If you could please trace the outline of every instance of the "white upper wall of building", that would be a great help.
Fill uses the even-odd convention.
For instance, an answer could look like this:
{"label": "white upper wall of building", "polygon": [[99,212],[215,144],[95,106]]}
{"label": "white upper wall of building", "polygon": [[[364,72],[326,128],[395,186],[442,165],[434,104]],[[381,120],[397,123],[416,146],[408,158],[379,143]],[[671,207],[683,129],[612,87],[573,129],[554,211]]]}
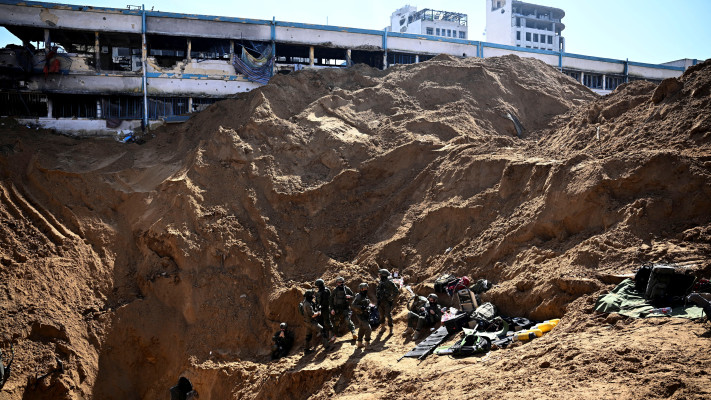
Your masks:
{"label": "white upper wall of building", "polygon": [[512,0],[487,0],[486,9],[486,37],[488,42],[527,48],[556,51],[565,51],[565,43],[561,32],[565,27],[561,20],[565,14],[562,9]]}

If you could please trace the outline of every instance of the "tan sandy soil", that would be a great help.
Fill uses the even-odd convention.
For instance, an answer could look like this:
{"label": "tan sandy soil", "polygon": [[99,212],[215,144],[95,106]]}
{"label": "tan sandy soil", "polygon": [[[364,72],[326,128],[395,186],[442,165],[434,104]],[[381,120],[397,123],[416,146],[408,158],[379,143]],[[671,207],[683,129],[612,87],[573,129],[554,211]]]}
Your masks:
{"label": "tan sandy soil", "polygon": [[[631,273],[646,262],[691,262],[700,277],[711,277],[711,63],[707,62],[657,86],[642,81],[626,84],[602,98],[542,62],[511,56],[481,60],[440,56],[428,62],[380,71],[361,66],[345,70],[303,71],[273,78],[269,85],[212,106],[183,125],[154,130],[144,144],[124,144],[108,139],[77,139],[25,128],[6,118],[0,122],[0,341],[16,346],[12,376],[1,393],[2,399],[162,399],[180,375],[190,377],[202,399],[257,399],[567,398],[589,399],[648,398],[709,399],[710,323],[667,318],[636,320],[592,313],[594,301],[620,281],[613,275]],[[435,277],[447,272],[488,279],[497,285],[483,296],[505,314],[540,319],[561,317],[561,324],[542,338],[465,360],[439,356],[396,361],[415,344],[404,336],[407,294],[399,295],[394,334],[375,332],[372,347],[363,353],[343,335],[332,350],[302,357],[303,333],[295,304],[319,276],[331,286],[340,274],[352,289],[361,281],[374,282],[379,268],[398,269],[419,294],[429,294]],[[296,327],[297,341],[291,355],[277,362],[269,362],[270,337],[282,320]],[[55,356],[63,362],[64,372],[35,379],[56,366]],[[521,138],[508,114],[521,122]]]}

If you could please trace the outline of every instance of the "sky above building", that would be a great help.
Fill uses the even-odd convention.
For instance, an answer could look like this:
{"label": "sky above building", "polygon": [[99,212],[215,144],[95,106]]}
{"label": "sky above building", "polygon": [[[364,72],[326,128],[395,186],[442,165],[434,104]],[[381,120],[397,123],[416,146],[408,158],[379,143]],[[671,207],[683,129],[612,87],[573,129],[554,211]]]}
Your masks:
{"label": "sky above building", "polygon": [[[566,41],[566,52],[601,57],[651,63],[661,63],[686,58],[703,60],[711,57],[711,0],[531,0],[526,2],[560,8],[565,11],[563,36]],[[171,12],[249,18],[296,22],[382,30],[389,25],[390,15],[397,9],[407,4],[415,6],[420,10],[426,8],[464,13],[468,15],[469,39],[486,41],[485,30],[485,0],[416,1],[410,0],[352,0],[325,2],[321,0],[262,0],[249,2],[214,0],[199,2],[192,0],[155,0],[144,5],[148,9]],[[75,1],[67,0],[59,3],[105,7],[126,8],[127,0],[87,0]],[[0,46],[19,41],[6,30],[0,27]]]}

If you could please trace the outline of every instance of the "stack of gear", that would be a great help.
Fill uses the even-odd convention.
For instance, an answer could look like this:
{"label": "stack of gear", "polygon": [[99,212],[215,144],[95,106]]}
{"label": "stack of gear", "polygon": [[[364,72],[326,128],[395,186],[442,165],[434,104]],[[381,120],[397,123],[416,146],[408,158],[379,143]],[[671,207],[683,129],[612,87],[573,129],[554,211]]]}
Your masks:
{"label": "stack of gear", "polygon": [[624,280],[614,289],[610,293],[600,296],[595,306],[595,311],[606,313],[614,312],[629,317],[638,318],[664,316],[670,316],[694,319],[703,318],[705,305],[707,316],[711,310],[711,304],[707,305],[711,296],[703,291],[710,291],[711,287],[705,279],[697,280],[691,273],[691,267],[670,264],[657,264],[653,265],[645,265],[639,268],[635,275],[634,280],[628,279]]}

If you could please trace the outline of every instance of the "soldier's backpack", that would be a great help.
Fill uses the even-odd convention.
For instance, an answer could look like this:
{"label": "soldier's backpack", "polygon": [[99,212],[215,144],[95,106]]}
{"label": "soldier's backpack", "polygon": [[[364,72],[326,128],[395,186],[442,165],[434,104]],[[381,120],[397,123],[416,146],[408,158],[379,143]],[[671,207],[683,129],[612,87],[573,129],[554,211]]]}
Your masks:
{"label": "soldier's backpack", "polygon": [[436,292],[443,293],[445,292],[447,287],[452,283],[458,279],[453,275],[451,274],[445,274],[435,280],[434,287],[434,291]]}
{"label": "soldier's backpack", "polygon": [[458,341],[450,347],[452,357],[465,357],[480,353],[487,353],[491,348],[491,341],[488,337],[482,336],[477,336],[475,333],[465,334],[462,340]]}
{"label": "soldier's backpack", "polygon": [[408,310],[413,312],[417,314],[419,314],[421,308],[426,306],[424,305],[426,305],[428,301],[425,297],[421,296],[412,296],[408,303]]}
{"label": "soldier's backpack", "polygon": [[369,307],[369,316],[368,320],[371,327],[371,329],[373,329],[380,325],[380,319],[379,312],[377,306],[371,304]]}
{"label": "soldier's backpack", "polygon": [[472,317],[479,320],[491,321],[496,315],[496,307],[492,303],[488,302],[478,307],[474,312]]}

